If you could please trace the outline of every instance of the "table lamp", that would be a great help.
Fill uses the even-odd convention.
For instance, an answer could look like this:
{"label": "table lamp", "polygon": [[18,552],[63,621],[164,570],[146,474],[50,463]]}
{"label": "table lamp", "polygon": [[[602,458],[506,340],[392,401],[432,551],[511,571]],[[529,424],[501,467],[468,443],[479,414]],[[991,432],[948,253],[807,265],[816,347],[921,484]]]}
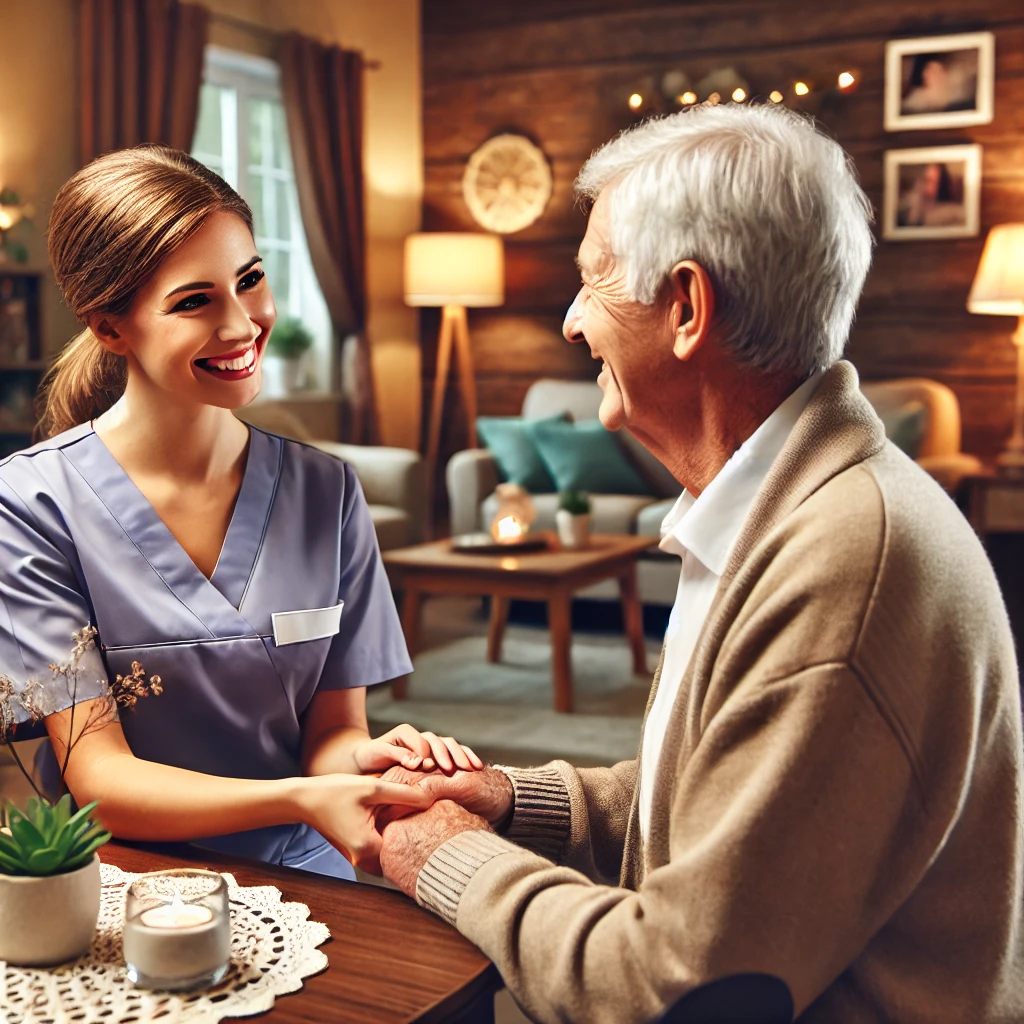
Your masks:
{"label": "table lamp", "polygon": [[428,431],[427,451],[427,513],[431,512],[442,417],[453,342],[457,348],[461,397],[468,424],[468,447],[475,448],[477,407],[475,379],[466,312],[466,307],[496,307],[504,303],[504,258],[502,242],[499,236],[479,233],[438,233],[413,234],[405,240],[405,301],[410,306],[442,308],[433,395]]}
{"label": "table lamp", "polygon": [[973,313],[1018,316],[1018,325],[1012,339],[1017,348],[1018,361],[1014,421],[1013,430],[1006,447],[997,460],[1001,467],[1024,471],[1024,223],[1011,223],[994,226],[988,235],[979,265],[967,302],[967,309]]}

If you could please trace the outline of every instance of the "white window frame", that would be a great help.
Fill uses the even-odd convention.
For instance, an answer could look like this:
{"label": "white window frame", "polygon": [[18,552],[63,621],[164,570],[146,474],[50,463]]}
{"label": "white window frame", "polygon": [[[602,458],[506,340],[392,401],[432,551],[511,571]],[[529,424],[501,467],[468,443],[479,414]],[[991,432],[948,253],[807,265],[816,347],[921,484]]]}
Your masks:
{"label": "white window frame", "polygon": [[[283,105],[280,66],[271,59],[207,44],[204,53],[203,83],[234,91],[222,93],[221,119],[226,151],[222,154],[205,154],[201,151],[194,151],[195,158],[223,160],[222,177],[244,197],[250,195],[252,183],[248,158],[250,151],[250,119],[247,112],[249,100],[267,100]],[[288,253],[291,268],[288,297],[275,295],[280,316],[294,309],[305,313],[302,279],[320,291],[306,244],[284,244],[272,238],[257,236],[257,245],[260,250],[276,250]],[[321,382],[331,394],[337,390],[339,358],[328,318],[326,338],[315,344],[308,358],[313,379]],[[283,170],[267,166],[261,175],[264,197],[275,189],[278,182],[294,182],[293,167]],[[289,215],[292,224],[302,224],[295,187],[289,190]],[[276,197],[263,208],[276,210]],[[319,388],[312,394],[323,395],[323,388]]]}

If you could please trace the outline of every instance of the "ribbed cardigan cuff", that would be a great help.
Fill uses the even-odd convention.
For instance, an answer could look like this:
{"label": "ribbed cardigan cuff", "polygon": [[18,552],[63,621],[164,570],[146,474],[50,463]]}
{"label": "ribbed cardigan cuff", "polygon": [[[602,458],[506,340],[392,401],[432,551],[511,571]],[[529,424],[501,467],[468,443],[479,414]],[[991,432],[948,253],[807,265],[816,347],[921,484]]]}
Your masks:
{"label": "ribbed cardigan cuff", "polygon": [[558,863],[570,835],[570,798],[565,784],[557,770],[551,767],[521,768],[502,766],[500,770],[504,771],[512,783],[515,796],[513,819],[503,834],[506,838],[554,862]]}
{"label": "ribbed cardigan cuff", "polygon": [[417,880],[416,898],[419,903],[455,926],[459,901],[466,887],[477,870],[494,857],[506,853],[522,852],[516,845],[488,830],[475,830],[461,833],[443,844],[435,850],[421,870]]}

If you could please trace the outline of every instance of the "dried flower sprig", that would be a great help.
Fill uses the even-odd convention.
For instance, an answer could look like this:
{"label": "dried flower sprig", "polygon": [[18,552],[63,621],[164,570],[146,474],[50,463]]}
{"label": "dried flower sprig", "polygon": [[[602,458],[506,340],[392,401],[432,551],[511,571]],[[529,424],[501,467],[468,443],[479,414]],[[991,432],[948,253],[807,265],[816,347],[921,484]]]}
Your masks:
{"label": "dried flower sprig", "polygon": [[104,680],[95,680],[100,693],[88,702],[88,718],[83,728],[76,733],[75,724],[77,697],[82,669],[80,662],[87,652],[94,649],[98,632],[94,626],[88,625],[72,634],[73,645],[68,662],[50,664],[52,679],[44,682],[31,677],[19,691],[8,676],[0,676],[0,745],[8,745],[15,762],[40,798],[46,798],[21,760],[13,744],[13,739],[18,723],[17,706],[27,713],[29,723],[38,723],[50,715],[70,706],[68,741],[64,746],[60,777],[60,791],[64,790],[64,780],[72,750],[83,737],[116,720],[120,709],[132,709],[143,697],[160,695],[163,691],[161,676],[148,676],[140,662],[133,662],[128,676],[117,674],[113,683]]}

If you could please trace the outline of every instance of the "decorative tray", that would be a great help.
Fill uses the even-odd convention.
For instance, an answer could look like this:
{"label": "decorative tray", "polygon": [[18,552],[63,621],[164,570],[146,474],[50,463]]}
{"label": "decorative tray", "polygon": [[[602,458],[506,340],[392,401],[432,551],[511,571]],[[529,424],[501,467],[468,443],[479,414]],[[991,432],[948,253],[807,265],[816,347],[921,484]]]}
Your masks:
{"label": "decorative tray", "polygon": [[544,550],[549,547],[548,538],[542,534],[529,534],[517,540],[498,543],[489,533],[479,532],[459,535],[450,538],[451,550],[458,553],[477,554],[521,554],[527,552]]}

